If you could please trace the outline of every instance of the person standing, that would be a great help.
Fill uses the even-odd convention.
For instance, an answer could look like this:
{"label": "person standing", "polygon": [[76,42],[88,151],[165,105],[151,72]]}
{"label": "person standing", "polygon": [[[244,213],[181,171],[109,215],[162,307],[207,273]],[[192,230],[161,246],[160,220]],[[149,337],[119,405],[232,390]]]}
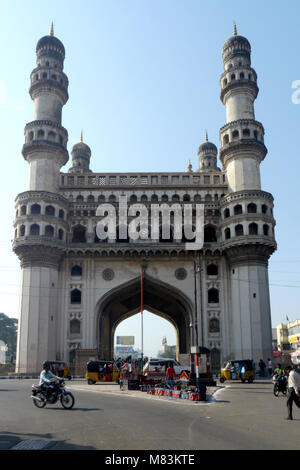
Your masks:
{"label": "person standing", "polygon": [[166,370],[166,383],[169,388],[173,389],[174,385],[174,383],[175,371],[173,366],[172,363],[169,363],[169,365],[167,369]]}
{"label": "person standing", "polygon": [[284,419],[289,420],[293,420],[292,410],[293,404],[294,402],[299,409],[300,407],[300,374],[295,370],[294,370],[292,366],[289,366],[284,370],[289,374],[288,377],[287,404],[288,414],[288,416]]}
{"label": "person standing", "polygon": [[268,358],[268,367],[269,377],[271,377],[273,373],[273,364],[270,358]]}
{"label": "person standing", "polygon": [[260,359],[259,364],[258,363],[260,370],[260,375],[261,377],[265,377],[265,368],[266,366],[263,360],[264,359]]}

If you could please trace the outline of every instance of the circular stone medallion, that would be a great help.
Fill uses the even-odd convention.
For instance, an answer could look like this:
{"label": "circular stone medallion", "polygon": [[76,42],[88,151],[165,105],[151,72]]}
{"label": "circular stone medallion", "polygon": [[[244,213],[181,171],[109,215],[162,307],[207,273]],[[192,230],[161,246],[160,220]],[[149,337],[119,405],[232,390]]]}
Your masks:
{"label": "circular stone medallion", "polygon": [[186,279],[187,276],[187,272],[185,268],[179,268],[175,270],[175,276],[178,280],[182,280]]}
{"label": "circular stone medallion", "polygon": [[112,269],[108,268],[106,269],[102,272],[103,279],[107,281],[109,281],[113,279],[114,277],[114,271]]}

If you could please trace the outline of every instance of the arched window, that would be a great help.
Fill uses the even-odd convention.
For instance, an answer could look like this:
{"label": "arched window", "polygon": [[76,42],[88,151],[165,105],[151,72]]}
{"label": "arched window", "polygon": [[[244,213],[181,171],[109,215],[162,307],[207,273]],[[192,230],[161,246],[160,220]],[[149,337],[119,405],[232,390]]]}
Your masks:
{"label": "arched window", "polygon": [[216,228],[212,226],[206,226],[204,229],[204,242],[206,243],[217,242]]}
{"label": "arched window", "polygon": [[252,235],[257,235],[258,233],[258,225],[256,223],[253,223],[249,224],[249,234]]}
{"label": "arched window", "polygon": [[262,213],[265,214],[266,214],[268,209],[267,205],[263,204],[262,207]]}
{"label": "arched window", "polygon": [[108,199],[108,202],[111,203],[111,204],[116,202],[116,196],[114,195],[110,195]]}
{"label": "arched window", "polygon": [[32,130],[29,134],[29,141],[32,141],[34,137],[34,134]]}
{"label": "arched window", "polygon": [[161,199],[163,203],[164,202],[168,202],[168,195],[167,194],[163,194]]}
{"label": "arched window", "polygon": [[81,267],[77,265],[71,268],[71,276],[82,276],[82,267]]}
{"label": "arched window", "polygon": [[231,237],[231,231],[229,227],[225,229],[225,239],[230,239]]}
{"label": "arched window", "polygon": [[239,132],[240,131],[237,130],[233,131],[232,136],[233,139],[238,139],[239,137]]}
{"label": "arched window", "polygon": [[36,215],[41,213],[41,206],[38,204],[33,204],[31,207],[31,213],[32,215]]}
{"label": "arched window", "polygon": [[137,201],[137,196],[135,195],[131,195],[130,198],[130,202],[132,203],[136,203]]}
{"label": "arched window", "polygon": [[223,86],[225,87],[226,86],[228,82],[226,78],[223,80]]}
{"label": "arched window", "polygon": [[235,235],[238,236],[243,236],[244,234],[243,225],[241,224],[239,224],[235,226]]}
{"label": "arched window", "polygon": [[229,218],[230,216],[230,212],[229,208],[226,208],[224,211],[224,218]]}
{"label": "arched window", "polygon": [[250,137],[250,130],[248,129],[243,129],[243,137]]}
{"label": "arched window", "polygon": [[40,234],[40,229],[39,225],[35,224],[32,224],[30,227],[30,235],[33,236],[39,236]]}
{"label": "arched window", "polygon": [[48,139],[52,141],[55,141],[56,139],[56,133],[52,131],[49,131],[48,134]]}
{"label": "arched window", "polygon": [[266,224],[264,224],[263,227],[263,232],[265,236],[268,236],[269,234],[269,226]]}
{"label": "arched window", "polygon": [[45,134],[44,130],[40,129],[37,134],[38,139],[43,139],[45,135]]}
{"label": "arched window", "polygon": [[23,225],[20,226],[19,236],[25,236],[25,226]]}
{"label": "arched window", "polygon": [[212,196],[210,194],[206,194],[205,197],[205,201],[209,201],[207,202],[212,201]]}
{"label": "arched window", "polygon": [[201,200],[201,195],[200,194],[196,194],[194,197],[194,202],[200,202]]}
{"label": "arched window", "polygon": [[85,243],[86,241],[86,229],[85,227],[81,225],[78,225],[73,228],[73,232],[72,243]]}
{"label": "arched window", "polygon": [[98,198],[98,202],[103,203],[105,202],[105,196],[103,195],[99,195]]}
{"label": "arched window", "polygon": [[183,197],[183,201],[185,202],[189,202],[190,200],[190,195],[189,194],[185,194]]}
{"label": "arched window", "polygon": [[240,79],[244,79],[245,78],[245,74],[243,73],[244,72],[240,73]]}
{"label": "arched window", "polygon": [[257,208],[256,204],[252,203],[250,203],[249,205],[248,203],[247,209],[248,213],[255,213],[257,212]]}
{"label": "arched window", "polygon": [[70,300],[71,304],[81,304],[81,291],[78,289],[73,289],[70,294]]}
{"label": "arched window", "polygon": [[180,200],[180,199],[179,195],[176,194],[172,196],[172,202],[179,202]]}
{"label": "arched window", "polygon": [[20,211],[21,215],[26,215],[27,209],[28,208],[24,205],[22,206],[21,207]]}
{"label": "arched window", "polygon": [[59,211],[59,218],[64,219],[64,212],[61,208]]}
{"label": "arched window", "polygon": [[87,198],[87,202],[94,202],[95,199],[93,195],[89,195]]}
{"label": "arched window", "polygon": [[242,205],[238,204],[239,205],[234,206],[234,215],[238,215],[243,213]]}
{"label": "arched window", "polygon": [[229,143],[229,136],[227,133],[223,138],[223,144],[225,145]]}
{"label": "arched window", "polygon": [[151,196],[151,202],[153,203],[157,203],[158,201],[158,196],[155,194]]}
{"label": "arched window", "polygon": [[76,197],[76,201],[79,202],[83,202],[84,200],[83,196],[81,195],[79,195]]}
{"label": "arched window", "polygon": [[232,74],[231,76],[231,80],[235,80],[236,78],[235,74]]}
{"label": "arched window", "polygon": [[64,231],[61,229],[59,229],[58,232],[58,236],[59,240],[63,240],[64,235]]}
{"label": "arched window", "polygon": [[46,206],[45,210],[45,214],[50,216],[54,216],[55,214],[55,208],[53,206],[49,205],[47,206]]}
{"label": "arched window", "polygon": [[214,264],[211,264],[207,266],[207,275],[210,276],[217,276],[218,274],[218,266]]}
{"label": "arched window", "polygon": [[219,293],[218,289],[214,288],[210,288],[208,291],[208,303],[219,303]]}
{"label": "arched window", "polygon": [[148,198],[147,195],[143,194],[141,197],[141,202],[144,203],[148,202]]}
{"label": "arched window", "polygon": [[49,225],[48,224],[45,228],[45,236],[49,237],[53,237],[54,235],[54,230],[53,226]]}
{"label": "arched window", "polygon": [[220,323],[218,319],[216,318],[211,318],[209,321],[209,333],[219,333],[220,331]]}
{"label": "arched window", "polygon": [[80,320],[76,319],[72,319],[70,322],[70,334],[73,335],[80,334],[81,324]]}

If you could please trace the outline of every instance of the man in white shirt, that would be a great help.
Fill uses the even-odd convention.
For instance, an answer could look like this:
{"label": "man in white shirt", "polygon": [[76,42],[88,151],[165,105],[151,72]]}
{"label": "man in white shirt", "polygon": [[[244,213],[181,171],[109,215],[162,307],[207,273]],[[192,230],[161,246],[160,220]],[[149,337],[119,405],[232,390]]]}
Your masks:
{"label": "man in white shirt", "polygon": [[45,362],[43,364],[43,369],[40,375],[40,379],[39,384],[42,388],[42,389],[46,390],[46,397],[47,399],[50,391],[51,391],[50,387],[51,383],[54,379],[61,381],[62,379],[53,374],[50,370],[50,366],[49,363]]}
{"label": "man in white shirt", "polygon": [[293,420],[292,412],[293,402],[295,402],[296,406],[300,408],[300,374],[296,371],[290,366],[289,366],[285,369],[288,374],[289,372],[288,380],[287,401],[288,415],[286,419],[289,420]]}

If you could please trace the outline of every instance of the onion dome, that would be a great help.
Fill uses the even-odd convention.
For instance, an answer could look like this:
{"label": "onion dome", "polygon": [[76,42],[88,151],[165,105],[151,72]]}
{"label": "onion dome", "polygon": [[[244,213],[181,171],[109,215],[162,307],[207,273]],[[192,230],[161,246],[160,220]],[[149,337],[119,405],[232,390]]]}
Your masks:
{"label": "onion dome", "polygon": [[197,171],[220,171],[217,167],[217,160],[218,150],[216,146],[216,145],[211,142],[208,141],[208,135],[206,131],[206,141],[202,144],[200,146],[198,150],[199,166],[199,170]]}
{"label": "onion dome", "polygon": [[250,61],[251,50],[251,46],[247,38],[244,37],[237,34],[237,29],[235,24],[234,26],[234,35],[226,41],[223,47],[222,53],[223,61],[227,61],[237,56],[243,56],[247,57]]}
{"label": "onion dome", "polygon": [[40,39],[37,44],[36,49],[37,57],[40,58],[44,56],[51,57],[55,58],[62,61],[65,59],[65,50],[64,46],[61,41],[54,36],[53,24],[52,22],[51,28],[50,35],[45,36]]}
{"label": "onion dome", "polygon": [[81,132],[81,137],[80,142],[74,145],[71,152],[73,165],[72,166],[69,170],[69,172],[76,172],[80,173],[85,172],[90,172],[89,166],[90,162],[91,154],[91,150],[89,146],[83,142],[83,137]]}

